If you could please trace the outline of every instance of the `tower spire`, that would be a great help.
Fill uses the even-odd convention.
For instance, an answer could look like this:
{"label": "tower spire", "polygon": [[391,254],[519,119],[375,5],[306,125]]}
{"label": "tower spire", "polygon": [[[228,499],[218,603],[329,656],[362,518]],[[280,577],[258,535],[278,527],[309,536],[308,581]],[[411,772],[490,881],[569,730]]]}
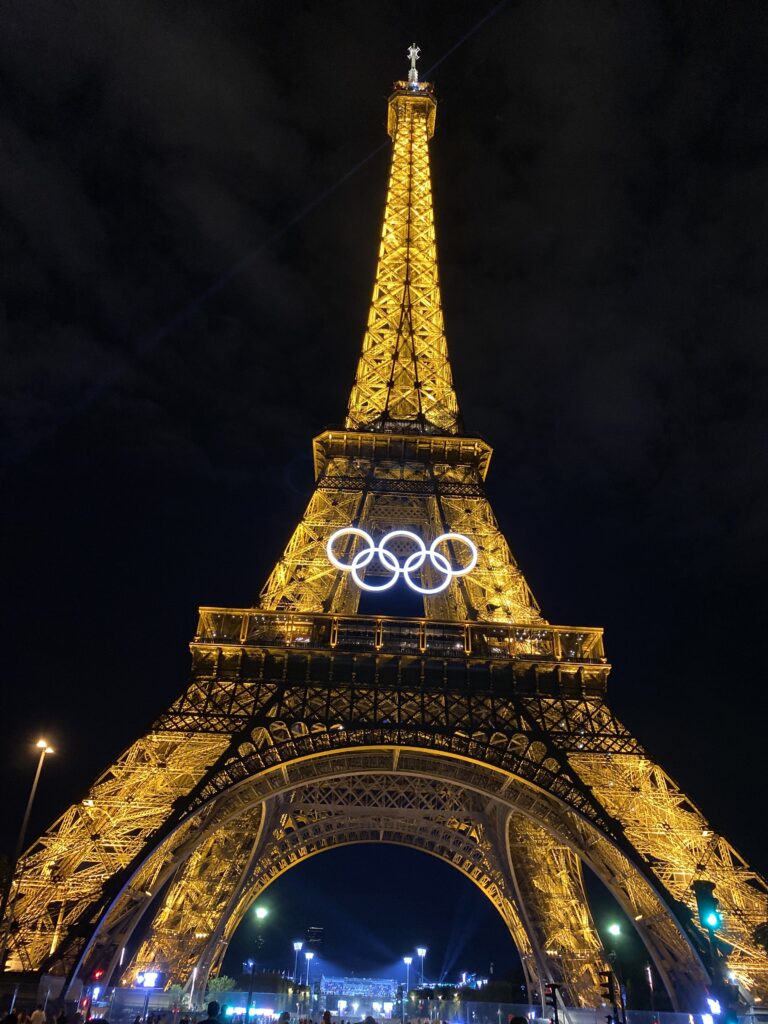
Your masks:
{"label": "tower spire", "polygon": [[459,414],[446,345],[438,273],[429,163],[428,141],[434,133],[436,102],[431,82],[419,82],[416,64],[420,51],[414,43],[407,52],[411,63],[407,81],[398,81],[389,100],[388,129],[394,144],[377,270],[362,351],[349,403],[346,427],[350,429],[411,433],[458,434]]}

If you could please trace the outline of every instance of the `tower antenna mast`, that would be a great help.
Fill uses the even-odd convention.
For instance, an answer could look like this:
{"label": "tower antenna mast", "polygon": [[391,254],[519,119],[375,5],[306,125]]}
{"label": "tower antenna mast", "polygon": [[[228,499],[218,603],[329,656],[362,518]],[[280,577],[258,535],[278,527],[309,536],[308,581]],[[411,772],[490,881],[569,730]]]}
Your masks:
{"label": "tower antenna mast", "polygon": [[418,85],[419,79],[416,63],[420,55],[420,48],[414,43],[412,43],[407,52],[411,64],[408,75],[408,81],[409,85],[414,86]]}

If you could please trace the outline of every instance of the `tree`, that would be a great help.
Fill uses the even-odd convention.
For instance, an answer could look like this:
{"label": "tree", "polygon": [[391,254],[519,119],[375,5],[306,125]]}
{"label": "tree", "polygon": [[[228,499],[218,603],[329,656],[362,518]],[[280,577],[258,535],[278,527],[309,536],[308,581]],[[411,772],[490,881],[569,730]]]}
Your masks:
{"label": "tree", "polygon": [[209,993],[217,993],[231,991],[237,991],[238,985],[234,978],[224,975],[217,976],[219,977],[209,979],[208,986]]}

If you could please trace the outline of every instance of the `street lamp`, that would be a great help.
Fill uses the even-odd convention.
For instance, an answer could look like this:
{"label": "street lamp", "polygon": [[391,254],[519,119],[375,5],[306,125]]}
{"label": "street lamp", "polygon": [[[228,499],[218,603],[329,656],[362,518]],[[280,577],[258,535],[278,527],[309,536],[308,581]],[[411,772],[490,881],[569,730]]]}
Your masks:
{"label": "street lamp", "polygon": [[44,738],[40,738],[35,745],[40,751],[36,770],[19,834],[13,861],[9,867],[7,882],[4,888],[2,900],[0,904],[0,926],[2,930],[0,937],[0,970],[4,970],[6,953],[7,939],[10,928],[13,906],[8,915],[9,919],[6,925],[5,919],[15,872],[23,849],[32,808],[46,755],[56,753]]}
{"label": "street lamp", "polygon": [[[246,1024],[248,1024],[253,993],[255,966],[255,960],[249,958],[243,965],[244,970],[247,969],[249,973],[249,988],[245,1014],[245,1018]],[[269,914],[269,910],[263,906],[256,906],[254,911],[259,927]],[[263,941],[260,927],[255,943],[257,949],[260,949]]]}
{"label": "street lamp", "polygon": [[[608,954],[608,958],[615,969],[616,977],[618,982],[619,1002],[619,1006],[621,1014],[622,1024],[626,1024],[626,1006],[622,973],[618,961],[616,950],[613,947]],[[622,933],[620,924],[616,922],[610,922],[607,928],[608,933],[612,938],[617,939],[621,937]]]}
{"label": "street lamp", "polygon": [[243,969],[249,973],[249,986],[246,1006],[245,1021],[248,1022],[251,1004],[253,996],[255,961],[250,958],[243,963]]}
{"label": "street lamp", "polygon": [[403,962],[406,968],[406,987],[401,1009],[401,1020],[404,1020],[405,1014],[405,1002],[408,997],[409,985],[409,978],[410,966],[413,960],[413,956],[403,956]]}
{"label": "street lamp", "polygon": [[310,967],[311,961],[315,955],[313,951],[306,951],[304,955],[306,960],[306,984],[307,988],[309,987],[310,971]]}
{"label": "street lamp", "polygon": [[416,948],[416,954],[420,957],[421,961],[421,986],[423,987],[425,983],[424,976],[424,960],[427,953],[427,948],[422,946]]}
{"label": "street lamp", "polygon": [[295,954],[294,973],[294,982],[299,985],[298,974],[298,953],[302,950],[303,946],[303,942],[298,940],[293,942],[293,949]]}
{"label": "street lamp", "polygon": [[258,930],[255,942],[257,950],[262,948],[263,943],[263,935],[261,930],[261,926],[269,914],[268,908],[261,906],[255,906],[255,916],[257,920],[257,924]]}

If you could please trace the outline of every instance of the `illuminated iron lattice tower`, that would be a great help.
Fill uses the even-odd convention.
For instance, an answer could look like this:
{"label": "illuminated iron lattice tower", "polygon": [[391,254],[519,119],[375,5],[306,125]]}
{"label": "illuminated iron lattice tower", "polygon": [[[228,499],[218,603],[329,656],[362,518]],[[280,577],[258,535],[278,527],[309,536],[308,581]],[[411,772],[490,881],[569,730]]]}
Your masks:
{"label": "illuminated iron lattice tower", "polygon": [[[428,154],[437,108],[431,84],[419,82],[412,64],[409,80],[396,83],[388,105],[392,160],[373,297],[345,424],[314,439],[316,490],[254,608],[202,608],[192,647],[192,678],[180,698],[24,853],[15,879],[6,967],[85,977],[101,967],[105,985],[151,967],[189,988],[196,967],[196,991],[219,969],[228,942],[250,904],[280,874],[314,853],[361,841],[403,844],[439,856],[471,879],[493,903],[512,932],[532,991],[548,981],[561,982],[566,1004],[597,1005],[604,955],[585,896],[583,864],[595,873],[630,916],[676,1008],[699,1008],[707,974],[704,938],[694,925],[692,882],[713,880],[724,914],[723,938],[732,946],[727,967],[753,995],[768,999],[768,962],[752,935],[766,915],[767,887],[616,718],[606,702],[607,665],[600,629],[551,625],[543,618],[492,512],[484,486],[492,449],[481,439],[463,434],[448,359],[439,288]],[[351,525],[376,537],[405,528],[428,541],[448,532],[469,537],[479,553],[476,567],[425,599],[423,616],[404,618],[358,613],[361,589],[326,553],[330,536]],[[425,565],[411,577],[431,588],[441,568],[461,562],[461,542],[447,540],[431,576]],[[349,535],[335,548],[340,557],[358,556],[367,542]],[[400,535],[390,557],[403,566],[412,542]],[[363,555],[359,572],[371,584],[381,577]],[[122,964],[126,943],[138,952]]]}

